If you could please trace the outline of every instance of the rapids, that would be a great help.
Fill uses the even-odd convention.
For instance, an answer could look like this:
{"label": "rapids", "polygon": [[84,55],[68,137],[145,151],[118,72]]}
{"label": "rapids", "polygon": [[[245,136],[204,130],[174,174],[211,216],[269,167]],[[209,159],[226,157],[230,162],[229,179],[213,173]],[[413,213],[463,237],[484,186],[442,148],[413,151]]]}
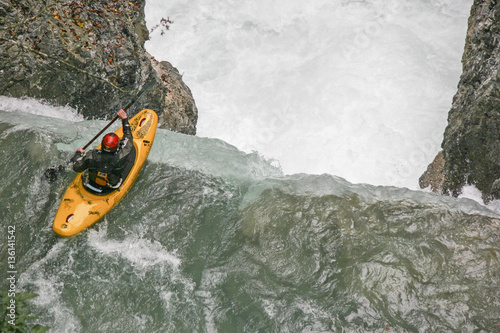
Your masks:
{"label": "rapids", "polygon": [[[418,178],[439,149],[450,105],[459,77],[470,0],[280,0],[232,1],[196,0],[165,1],[147,0],[146,19],[151,27],[163,16],[175,21],[163,37],[157,28],[145,47],[159,60],[171,61],[193,92],[200,114],[198,138],[158,129],[151,153],[136,183],[122,201],[97,224],[73,237],[64,239],[52,232],[52,222],[64,191],[75,175],[68,167],[52,184],[42,177],[46,168],[64,163],[106,124],[101,120],[84,120],[71,108],[53,107],[37,100],[0,97],[0,225],[0,289],[7,289],[13,275],[16,292],[34,292],[40,295],[29,301],[29,310],[40,318],[30,322],[52,327],[50,332],[84,333],[163,332],[179,333],[330,332],[457,332],[492,333],[500,331],[500,203],[483,204],[467,198],[452,198],[415,190]],[[463,190],[470,198],[479,197],[472,187]]]}
{"label": "rapids", "polygon": [[[1,182],[0,189],[2,230],[15,225],[16,289],[40,294],[31,301],[30,310],[40,318],[36,322],[52,328],[51,332],[381,332],[494,332],[499,330],[500,296],[500,219],[496,212],[470,199],[457,199],[403,188],[351,183],[337,176],[300,174],[284,175],[274,162],[266,160],[256,153],[247,154],[220,140],[182,135],[159,129],[150,156],[134,186],[121,202],[97,224],[74,237],[63,239],[52,232],[51,225],[61,197],[74,175],[69,169],[52,184],[43,179],[43,171],[54,164],[65,164],[76,148],[86,143],[105,122],[97,120],[82,120],[73,112],[46,106],[50,116],[24,112],[26,104],[42,106],[31,100],[8,100],[19,106],[0,111]],[[3,284],[7,277],[7,236],[0,237],[0,277]]]}
{"label": "rapids", "polygon": [[223,0],[148,0],[145,8],[147,25],[152,29],[163,18],[169,18],[174,22],[168,31],[159,29],[153,31],[145,47],[156,59],[169,61],[177,68],[192,91],[199,110],[197,132],[199,136],[219,138],[246,152],[257,151],[267,158],[278,160],[285,174],[301,173],[337,175],[351,182],[403,187],[418,189],[418,179],[439,151],[453,96],[456,92],[461,72],[461,63],[472,0],[257,0],[245,1]]}

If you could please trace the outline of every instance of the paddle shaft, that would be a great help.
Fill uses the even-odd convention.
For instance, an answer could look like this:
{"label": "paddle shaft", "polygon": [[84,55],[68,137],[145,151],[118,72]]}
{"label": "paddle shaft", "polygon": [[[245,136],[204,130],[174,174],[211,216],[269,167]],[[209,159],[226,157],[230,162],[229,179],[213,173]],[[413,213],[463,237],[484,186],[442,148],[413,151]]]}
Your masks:
{"label": "paddle shaft", "polygon": [[87,149],[87,147],[91,145],[102,133],[116,121],[119,117],[117,116],[115,116],[102,130],[87,143],[83,148],[83,150]]}
{"label": "paddle shaft", "polygon": [[[65,165],[59,165],[58,167],[52,167],[46,170],[44,174],[45,178],[50,182],[57,180],[57,175],[65,170]],[[148,91],[155,85],[155,81],[150,81],[149,83],[144,85],[142,89],[130,103],[122,109],[125,111],[131,106]],[[117,115],[91,140],[83,147],[84,150],[94,141],[110,126],[120,117]],[[66,165],[74,161],[73,159],[76,155],[69,161],[65,163]]]}
{"label": "paddle shaft", "polygon": [[[131,106],[150,89],[151,89],[155,82],[153,81],[148,84],[146,84],[138,95],[126,106],[122,109],[125,111]],[[88,146],[89,146],[108,128],[119,118],[119,116],[115,116],[103,129],[86,144],[83,148],[84,151]]]}

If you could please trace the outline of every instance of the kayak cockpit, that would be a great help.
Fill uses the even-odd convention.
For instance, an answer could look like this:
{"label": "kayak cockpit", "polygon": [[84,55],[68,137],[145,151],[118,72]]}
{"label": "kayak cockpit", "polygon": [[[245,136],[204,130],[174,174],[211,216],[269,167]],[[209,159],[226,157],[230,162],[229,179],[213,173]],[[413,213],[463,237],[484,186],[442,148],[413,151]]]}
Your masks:
{"label": "kayak cockpit", "polygon": [[103,186],[96,183],[90,179],[88,171],[83,172],[81,178],[82,184],[85,189],[92,194],[100,196],[109,194],[115,191],[119,191],[121,186],[131,171],[136,159],[136,151],[135,144],[127,158],[124,169],[120,177],[120,181],[116,185],[112,187],[108,186]]}

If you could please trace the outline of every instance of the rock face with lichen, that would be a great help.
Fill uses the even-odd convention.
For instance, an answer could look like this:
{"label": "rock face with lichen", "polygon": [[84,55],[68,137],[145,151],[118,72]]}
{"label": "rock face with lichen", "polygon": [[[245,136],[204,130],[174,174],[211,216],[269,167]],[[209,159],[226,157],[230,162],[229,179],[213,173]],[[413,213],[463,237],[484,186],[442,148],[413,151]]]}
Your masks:
{"label": "rock face with lichen", "polygon": [[0,95],[16,97],[33,97],[59,105],[68,105],[76,109],[87,118],[101,118],[113,116],[120,108],[124,107],[146,82],[156,81],[155,87],[130,109],[131,115],[144,108],[154,109],[159,114],[161,127],[187,134],[196,134],[197,110],[193,98],[188,88],[173,68],[157,72],[158,67],[144,49],[144,43],[149,36],[144,17],[144,1],[112,0],[63,1],[57,0],[0,0]]}
{"label": "rock face with lichen", "polygon": [[488,200],[499,196],[491,186],[500,176],[500,25],[500,3],[495,0],[474,0],[469,19],[464,53],[462,58],[463,72],[448,117],[448,123],[442,144],[442,159],[439,155],[420,179],[420,187],[428,187],[432,184],[432,189],[436,192],[458,196],[465,185],[475,185],[483,194],[483,199]]}
{"label": "rock face with lichen", "polygon": [[153,67],[160,77],[161,81],[167,90],[167,94],[165,97],[165,112],[160,116],[160,120],[164,125],[165,128],[171,129],[176,128],[180,130],[181,132],[194,135],[196,131],[195,123],[190,120],[197,117],[197,110],[189,87],[183,82],[182,77],[176,68],[166,61],[158,61],[148,54],[150,58]]}

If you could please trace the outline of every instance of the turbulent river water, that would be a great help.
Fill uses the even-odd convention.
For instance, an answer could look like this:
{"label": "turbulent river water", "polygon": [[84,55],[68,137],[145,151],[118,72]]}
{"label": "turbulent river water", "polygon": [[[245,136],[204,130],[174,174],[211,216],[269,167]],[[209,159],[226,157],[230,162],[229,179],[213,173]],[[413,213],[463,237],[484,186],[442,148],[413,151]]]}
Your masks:
{"label": "turbulent river water", "polygon": [[1,288],[6,288],[8,275],[7,234],[9,225],[15,227],[15,274],[17,291],[35,292],[40,295],[30,302],[30,310],[40,318],[35,321],[52,328],[50,332],[451,332],[500,332],[500,218],[497,213],[472,200],[451,198],[403,188],[353,184],[333,175],[283,174],[276,166],[256,154],[247,154],[220,140],[181,135],[159,129],[149,158],[135,185],[120,203],[96,225],[71,238],[61,238],[52,231],[52,222],[63,193],[75,174],[69,169],[51,184],[43,179],[43,171],[55,164],[63,164],[103,126],[103,121],[84,121],[61,110],[47,107],[53,116],[31,114],[15,110],[0,111],[0,174],[0,211],[2,230],[0,241],[0,268]]}
{"label": "turbulent river water", "polygon": [[[264,156],[278,160],[285,174],[300,173],[338,175],[352,182],[403,187],[418,189],[418,179],[440,149],[448,114],[461,72],[461,63],[472,0],[256,0],[246,1],[224,0],[148,0],[145,9],[148,26],[153,30],[145,47],[156,59],[169,61],[177,68],[192,91],[199,109],[198,135],[222,139],[246,152],[257,151]],[[168,30],[155,28],[167,16],[174,22]]]}

